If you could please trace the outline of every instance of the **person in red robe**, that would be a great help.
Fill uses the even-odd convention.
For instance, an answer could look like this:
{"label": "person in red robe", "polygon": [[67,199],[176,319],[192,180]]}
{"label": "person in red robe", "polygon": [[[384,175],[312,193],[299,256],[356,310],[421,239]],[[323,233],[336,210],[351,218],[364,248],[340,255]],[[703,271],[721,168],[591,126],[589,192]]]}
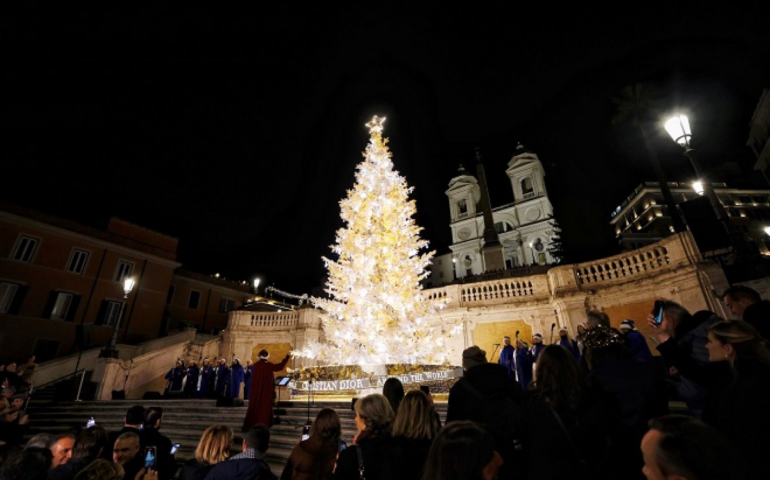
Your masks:
{"label": "person in red robe", "polygon": [[248,402],[248,408],[243,427],[244,432],[249,431],[255,424],[263,424],[269,426],[273,426],[273,414],[272,409],[275,395],[274,384],[274,373],[283,370],[290,358],[289,354],[279,363],[275,364],[268,361],[269,353],[264,349],[259,352],[259,360],[253,364],[250,395]]}

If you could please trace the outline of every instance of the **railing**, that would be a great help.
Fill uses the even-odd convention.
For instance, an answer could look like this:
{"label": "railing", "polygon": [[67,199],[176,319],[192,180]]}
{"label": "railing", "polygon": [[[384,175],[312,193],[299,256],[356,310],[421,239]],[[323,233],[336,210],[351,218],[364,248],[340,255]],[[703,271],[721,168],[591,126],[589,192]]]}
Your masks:
{"label": "railing", "polygon": [[650,275],[669,265],[671,261],[667,248],[661,245],[657,245],[646,249],[642,249],[595,262],[580,264],[575,266],[574,270],[579,285],[591,285],[614,282],[627,279]]}
{"label": "railing", "polygon": [[548,296],[549,292],[544,278],[513,279],[509,279],[486,282],[478,284],[461,285],[461,304],[477,302],[484,302],[496,300],[505,300],[512,301],[526,297],[530,298]]}
{"label": "railing", "polygon": [[299,314],[296,310],[291,312],[261,312],[257,313],[251,312],[239,312],[232,314],[229,327],[243,326],[248,327],[276,327],[280,328],[295,327],[299,324]]}

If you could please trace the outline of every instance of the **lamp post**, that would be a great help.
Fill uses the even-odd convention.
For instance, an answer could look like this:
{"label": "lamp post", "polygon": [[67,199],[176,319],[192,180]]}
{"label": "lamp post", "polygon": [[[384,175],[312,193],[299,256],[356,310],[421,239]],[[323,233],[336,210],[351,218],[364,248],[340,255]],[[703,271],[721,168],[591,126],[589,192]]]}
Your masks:
{"label": "lamp post", "polygon": [[676,114],[668,119],[664,125],[666,130],[674,141],[684,148],[684,153],[690,161],[699,183],[700,182],[704,192],[709,199],[717,217],[724,225],[727,232],[729,233],[728,218],[722,204],[714,192],[712,183],[706,178],[702,174],[693,154],[693,149],[691,148],[690,141],[692,137],[689,121],[686,115]]}
{"label": "lamp post", "polygon": [[124,278],[124,284],[123,288],[124,292],[124,301],[121,306],[119,314],[115,322],[113,333],[108,346],[101,350],[99,357],[102,358],[118,358],[118,352],[116,348],[117,338],[120,326],[121,319],[124,313],[128,297],[128,296],[135,286],[135,280],[131,277]]}
{"label": "lamp post", "polygon": [[253,281],[254,293],[256,297],[258,294],[258,288],[261,280],[259,279],[261,278],[255,278]]}

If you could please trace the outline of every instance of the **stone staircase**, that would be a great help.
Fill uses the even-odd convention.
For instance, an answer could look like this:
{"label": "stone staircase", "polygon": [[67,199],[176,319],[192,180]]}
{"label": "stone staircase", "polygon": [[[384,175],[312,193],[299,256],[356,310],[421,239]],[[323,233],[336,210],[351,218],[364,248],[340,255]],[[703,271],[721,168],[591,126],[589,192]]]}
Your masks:
{"label": "stone staircase", "polygon": [[[43,432],[58,433],[74,426],[84,426],[89,417],[93,416],[98,424],[110,431],[122,428],[125,413],[131,406],[139,404],[145,407],[156,406],[163,408],[164,416],[160,431],[173,442],[182,444],[176,454],[176,459],[180,465],[192,457],[203,432],[209,426],[216,423],[225,424],[234,430],[233,450],[240,452],[242,441],[241,427],[248,407],[217,407],[214,400],[198,400],[129,400],[62,402],[38,400],[30,404],[28,411],[30,415],[30,427],[29,436]],[[316,400],[308,407],[306,402],[281,401],[278,411],[279,422],[271,428],[272,435],[267,460],[275,474],[279,476],[292,449],[300,439],[303,427],[309,419],[313,420],[320,409],[324,407],[334,408],[342,418],[343,440],[349,443],[356,432],[354,420],[355,414],[350,407],[350,400],[324,401]],[[446,415],[446,403],[437,401],[436,407],[443,421]]]}

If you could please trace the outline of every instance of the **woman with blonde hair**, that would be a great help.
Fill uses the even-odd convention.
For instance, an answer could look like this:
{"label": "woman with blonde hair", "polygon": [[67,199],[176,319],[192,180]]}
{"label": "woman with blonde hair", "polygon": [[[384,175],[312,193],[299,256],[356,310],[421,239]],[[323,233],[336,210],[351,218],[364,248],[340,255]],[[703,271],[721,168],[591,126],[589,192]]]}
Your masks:
{"label": "woman with blonde hair", "polygon": [[96,459],[75,475],[75,480],[123,480],[125,473],[122,466],[109,460],[103,459]]}
{"label": "woman with blonde hair", "polygon": [[[394,417],[394,413],[386,397],[381,394],[371,394],[357,400],[355,404],[356,415],[355,420],[358,432],[351,446],[340,453],[333,477],[334,480],[357,480],[362,477],[370,480],[391,479],[396,478],[396,470],[403,465],[403,455],[401,449],[393,440],[391,436],[391,427]],[[403,473],[398,471],[399,476]]]}
{"label": "woman with blonde hair", "polygon": [[226,460],[230,455],[233,439],[233,431],[230,427],[220,424],[216,424],[207,428],[202,435],[195,452],[195,458],[190,460],[183,466],[179,476],[179,480],[203,480],[207,475],[214,465]]}
{"label": "woman with blonde hair", "polygon": [[723,320],[709,327],[707,348],[710,362],[728,361],[733,375],[732,382],[721,390],[717,411],[709,414],[707,418],[714,422],[717,429],[735,445],[737,450],[743,455],[743,460],[750,473],[749,478],[767,478],[767,469],[764,459],[770,448],[770,407],[770,355],[764,339],[752,325],[742,320]]}
{"label": "woman with blonde hair", "polygon": [[321,408],[310,428],[310,438],[297,444],[292,451],[288,459],[281,476],[281,480],[326,480],[331,478],[341,443],[341,423],[340,418],[336,411],[330,408]]}
{"label": "woman with blonde hair", "polygon": [[436,420],[435,409],[431,399],[422,390],[412,390],[405,395],[397,413],[392,428],[392,435],[395,441],[401,448],[404,455],[404,466],[403,477],[408,480],[417,480],[421,478],[430,447],[439,430]]}

